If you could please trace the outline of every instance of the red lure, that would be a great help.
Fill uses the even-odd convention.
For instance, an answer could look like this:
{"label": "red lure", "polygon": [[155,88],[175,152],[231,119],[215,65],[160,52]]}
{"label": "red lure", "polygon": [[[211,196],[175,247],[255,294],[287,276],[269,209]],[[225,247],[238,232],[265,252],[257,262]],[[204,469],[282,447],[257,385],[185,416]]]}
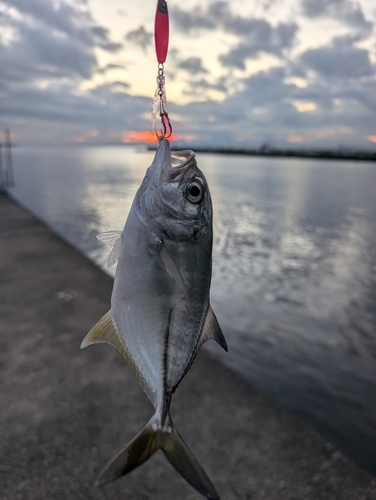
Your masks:
{"label": "red lure", "polygon": [[156,53],[157,57],[158,65],[157,88],[154,97],[152,116],[152,128],[155,132],[155,121],[158,104],[159,106],[162,127],[161,134],[164,138],[169,138],[172,134],[172,127],[168,116],[165,86],[164,67],[164,63],[167,57],[169,38],[169,20],[167,4],[166,0],[158,0],[155,18],[154,36]]}
{"label": "red lure", "polygon": [[169,40],[169,20],[167,4],[165,0],[158,0],[155,18],[154,36],[155,42],[155,46],[158,64],[162,64],[166,62],[168,48]]}

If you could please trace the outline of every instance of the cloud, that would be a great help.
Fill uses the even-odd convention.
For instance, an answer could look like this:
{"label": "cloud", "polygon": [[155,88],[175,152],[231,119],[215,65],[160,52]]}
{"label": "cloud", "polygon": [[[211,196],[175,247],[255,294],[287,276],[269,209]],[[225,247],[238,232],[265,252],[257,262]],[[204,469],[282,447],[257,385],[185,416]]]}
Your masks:
{"label": "cloud", "polygon": [[[339,19],[342,24],[334,27],[336,38],[321,47],[301,30],[297,38],[299,18],[289,23],[289,17],[252,18],[235,12],[236,6],[222,1],[203,2],[196,8],[171,8],[171,18],[183,34],[196,37],[202,52],[192,52],[193,44],[182,42],[178,49],[170,50],[168,67],[176,80],[168,79],[167,94],[173,89],[185,94],[182,106],[169,100],[170,117],[196,130],[188,132],[207,144],[232,145],[238,143],[257,146],[267,141],[275,145],[284,145],[289,136],[313,144],[361,143],[362,137],[373,136],[376,107],[376,76],[369,43],[364,41],[370,24],[356,3],[349,0],[301,0],[305,12],[320,30],[321,20],[328,16]],[[0,97],[0,126],[11,127],[20,143],[39,139],[68,142],[75,136],[92,141],[120,141],[125,130],[149,130],[151,99],[128,94],[130,86],[123,79],[123,65],[110,56],[123,46],[112,39],[111,32],[94,20],[89,9],[90,4],[76,0],[0,0],[0,13],[7,28],[6,33],[2,35]],[[263,64],[265,52],[279,58],[279,67],[242,77],[227,68],[245,68],[247,60],[257,57]],[[134,43],[146,51],[152,42],[152,35],[141,23],[138,28],[126,32],[124,44]],[[210,36],[222,35],[222,67],[217,67],[218,74],[210,74],[209,58],[214,56],[204,51],[214,43]],[[83,91],[82,80],[91,78],[97,75],[90,85],[100,82],[95,88]],[[101,68],[96,58],[97,48],[107,51],[107,55],[101,53]],[[135,75],[133,81],[129,79],[133,93],[137,85]],[[116,80],[108,83],[108,76]],[[99,135],[89,134],[95,129]]]}
{"label": "cloud", "polygon": [[1,62],[9,78],[22,80],[44,76],[48,78],[55,77],[70,77],[74,75],[84,78],[89,78],[95,69],[97,64],[94,54],[95,47],[99,47],[106,51],[117,52],[123,45],[111,41],[108,30],[95,23],[90,13],[84,7],[82,2],[71,3],[67,2],[53,2],[49,0],[1,0],[0,5],[12,7],[18,11],[19,15],[15,16],[8,14],[7,24],[13,31],[14,35],[10,41],[2,47]]}
{"label": "cloud", "polygon": [[44,89],[36,88],[24,88],[13,87],[7,94],[6,98],[0,97],[0,105],[2,112],[1,124],[9,127],[25,140],[37,141],[41,137],[48,137],[50,133],[57,142],[72,141],[73,135],[85,135],[85,131],[95,128],[99,131],[98,138],[103,141],[108,139],[120,141],[123,130],[134,129],[136,124],[142,129],[150,128],[150,121],[142,117],[150,111],[150,99],[130,95],[125,92],[126,82],[113,82],[98,87],[78,96],[75,85],[69,84],[61,85],[52,85]]}
{"label": "cloud", "polygon": [[104,50],[111,52],[117,52],[124,46],[120,43],[113,42],[109,40],[109,30],[100,26],[92,26],[91,31],[94,35],[94,43]]}
{"label": "cloud", "polygon": [[98,68],[97,73],[104,74],[106,74],[108,71],[120,69],[126,69],[126,66],[117,64],[110,63],[99,69]]}
{"label": "cloud", "polygon": [[141,47],[145,50],[150,46],[152,42],[153,34],[145,29],[143,25],[140,26],[140,27],[134,30],[130,31],[125,35],[125,39]]}
{"label": "cloud", "polygon": [[82,8],[79,2],[74,3],[62,2],[53,2],[49,0],[2,0],[2,4],[7,4],[16,9],[22,14],[31,17],[34,22],[41,23],[73,39],[90,47],[94,45],[97,45],[104,49],[112,52],[118,50],[122,45],[110,41],[108,30],[96,24],[88,11]]}
{"label": "cloud", "polygon": [[340,139],[350,145],[360,144],[374,129],[374,115],[376,108],[376,96],[373,90],[375,83],[372,79],[365,80],[341,81],[334,85],[328,85],[327,80],[317,81],[304,88],[288,82],[289,72],[284,66],[255,74],[242,80],[243,88],[229,95],[220,103],[209,100],[189,104],[182,108],[170,107],[171,111],[178,113],[187,119],[182,123],[194,126],[196,136],[218,144],[233,144],[237,142],[258,146],[266,141],[274,145],[284,146],[290,138],[297,136],[308,145],[325,146],[337,146]]}
{"label": "cloud", "polygon": [[225,83],[225,78],[221,78],[215,83],[211,83],[206,79],[202,78],[198,80],[194,80],[187,82],[189,88],[184,89],[184,94],[187,95],[197,96],[200,95],[207,90],[213,90],[227,94],[228,89]]}
{"label": "cloud", "polygon": [[[141,102],[136,97],[133,101],[126,93],[129,84],[122,81],[111,82],[94,91],[83,93],[77,87],[83,79],[90,79],[99,68],[94,50],[98,47],[110,52],[118,51],[121,45],[111,41],[109,31],[95,22],[83,2],[53,2],[49,0],[1,0],[0,5],[6,18],[6,23],[11,35],[7,37],[0,53],[1,77],[1,107],[4,124],[23,131],[25,137],[41,134],[49,134],[49,130],[55,129],[58,137],[60,133],[67,138],[71,128],[90,127],[96,126],[97,130],[109,129],[126,121],[119,113],[119,102],[125,103],[132,109],[130,101]],[[98,72],[104,72],[121,66],[108,64]],[[111,117],[106,124],[106,116]],[[105,110],[102,103],[107,102]]]}
{"label": "cloud", "polygon": [[303,13],[309,17],[331,17],[341,21],[350,26],[359,29],[365,37],[372,29],[373,23],[366,20],[365,16],[359,3],[352,0],[302,0]]}
{"label": "cloud", "polygon": [[368,50],[358,48],[353,46],[351,37],[341,37],[333,40],[331,45],[309,50],[302,54],[300,58],[301,63],[307,68],[313,70],[318,74],[326,78],[358,78],[375,74],[375,69],[372,65]]}
{"label": "cloud", "polygon": [[[201,143],[223,145],[245,144],[258,146],[266,141],[274,145],[284,145],[288,137],[299,136],[308,143],[314,144],[329,145],[341,138],[350,144],[374,133],[374,115],[376,111],[376,98],[372,79],[365,81],[359,79],[340,81],[334,85],[328,85],[326,79],[318,80],[303,89],[285,81],[289,74],[286,68],[279,67],[242,79],[242,89],[226,95],[222,102],[206,99],[184,105],[169,103],[170,116],[173,120],[176,115],[185,117],[178,121],[189,127],[195,128],[188,133],[201,138]],[[9,127],[28,138],[31,134],[36,137],[48,134],[49,128],[56,136],[56,140],[69,141],[75,135],[83,136],[95,127],[99,136],[87,140],[120,141],[124,130],[148,130],[150,126],[149,114],[151,99],[128,95],[125,82],[112,82],[98,87],[82,95],[77,95],[75,84],[53,85],[44,89],[13,86],[8,95],[0,100],[0,107]],[[226,90],[224,79],[211,83],[205,78],[194,82],[189,82],[189,88],[197,90],[197,96],[217,86],[217,90]],[[184,137],[185,130],[175,126],[177,134]],[[303,103],[314,103],[313,107]]]}
{"label": "cloud", "polygon": [[92,94],[96,94],[100,93],[104,90],[105,90],[111,93],[125,93],[125,91],[129,89],[130,85],[126,82],[118,80],[116,81],[107,82],[105,83],[97,86],[90,90]]}
{"label": "cloud", "polygon": [[[252,17],[245,17],[233,14],[229,7],[228,2],[222,1],[218,1],[209,5],[208,14],[216,23],[220,27],[226,32],[233,34],[247,41],[249,46],[256,44],[260,47],[262,46],[264,52],[281,53],[283,48],[290,47],[292,43],[298,28],[297,24],[293,22],[287,23],[282,22],[274,26],[265,19]],[[277,48],[280,44],[280,50]]]}
{"label": "cloud", "polygon": [[[275,109],[282,103],[286,102],[286,99],[291,97],[295,89],[294,85],[285,82],[286,70],[280,67],[278,68],[272,68],[272,70],[260,72],[243,80],[244,86],[243,91],[239,92],[237,97],[242,99],[244,102],[243,106],[246,110],[250,107]],[[280,115],[280,110],[276,112]]]}
{"label": "cloud", "polygon": [[82,24],[87,23],[87,16],[80,10],[67,3],[57,3],[47,0],[2,0],[2,4],[7,4],[16,9],[23,15],[25,14],[32,17],[34,21],[38,21],[49,27],[68,35],[76,40],[86,43],[90,43],[92,39],[88,31],[82,29]]}
{"label": "cloud", "polygon": [[89,78],[96,67],[96,59],[94,55],[85,45],[79,44],[69,37],[56,36],[47,26],[37,26],[16,21],[12,24],[22,36],[18,36],[12,43],[2,47],[0,58],[1,62],[3,79],[13,81],[29,81],[33,79],[48,78],[60,78],[76,76],[83,78]]}
{"label": "cloud", "polygon": [[176,23],[179,28],[185,32],[189,32],[196,29],[215,29],[216,25],[214,20],[210,19],[205,11],[199,7],[195,7],[190,11],[179,9],[181,8],[177,6],[170,9],[170,14],[172,21]]}
{"label": "cloud", "polygon": [[266,20],[252,20],[252,26],[247,35],[247,40],[240,42],[238,46],[232,49],[226,54],[220,56],[220,60],[224,66],[235,67],[245,70],[245,60],[254,58],[261,53],[267,53],[272,54],[278,57],[282,56],[285,50],[291,48],[298,28],[295,23],[288,24],[284,23],[280,23],[276,27],[272,27]]}
{"label": "cloud", "polygon": [[228,3],[223,1],[218,1],[209,5],[208,11],[208,15],[220,26],[227,32],[235,34],[241,36],[248,36],[250,30],[252,30],[253,23],[255,20],[251,18],[248,18],[233,14],[229,8]]}
{"label": "cloud", "polygon": [[190,73],[196,74],[201,73],[208,73],[207,69],[203,67],[201,58],[197,57],[189,57],[189,58],[182,60],[177,64],[178,68],[183,69]]}
{"label": "cloud", "polygon": [[220,56],[220,60],[224,66],[232,67],[236,67],[240,69],[245,69],[245,60],[256,57],[261,53],[269,53],[281,57],[284,51],[292,46],[299,26],[294,22],[287,23],[281,22],[274,26],[265,19],[240,16],[231,11],[227,2],[218,1],[208,5],[207,9],[194,8],[189,11],[184,11],[178,7],[173,9],[173,19],[183,31],[188,33],[194,29],[205,29],[209,30],[220,29],[227,33],[237,36],[241,40],[238,45],[227,53]]}
{"label": "cloud", "polygon": [[280,43],[285,47],[290,45],[294,37],[298,27],[295,23],[281,23],[274,27],[266,20],[257,18],[240,16],[233,13],[229,7],[228,2],[218,1],[208,5],[206,9],[196,7],[189,10],[183,10],[178,7],[172,8],[172,19],[183,31],[189,32],[195,29],[201,29],[214,30],[221,29],[225,32],[233,34],[240,38],[248,40],[250,44],[255,42],[259,45],[265,41],[267,45],[276,45]]}

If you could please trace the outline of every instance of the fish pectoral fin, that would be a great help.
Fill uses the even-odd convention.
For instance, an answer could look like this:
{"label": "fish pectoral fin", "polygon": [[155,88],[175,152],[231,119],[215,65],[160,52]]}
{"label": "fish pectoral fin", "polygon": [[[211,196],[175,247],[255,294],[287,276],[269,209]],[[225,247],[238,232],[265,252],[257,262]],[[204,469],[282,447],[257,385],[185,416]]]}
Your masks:
{"label": "fish pectoral fin", "polygon": [[190,302],[188,294],[188,291],[182,276],[173,258],[165,246],[162,240],[157,244],[149,245],[149,249],[151,254],[156,259],[158,263],[176,282],[182,290],[188,302]]}
{"label": "fish pectoral fin", "polygon": [[210,305],[209,304],[197,346],[197,350],[209,339],[215,340],[227,353],[228,351],[228,347],[223,333],[216,317]]}
{"label": "fish pectoral fin", "polygon": [[119,231],[111,230],[113,231],[109,231],[102,233],[100,233],[95,237],[99,240],[103,242],[108,244],[113,247],[121,235],[123,231]]}
{"label": "fish pectoral fin", "polygon": [[123,237],[122,239],[123,231],[109,231],[107,232],[101,233],[96,236],[97,239],[103,242],[108,244],[113,247],[109,256],[107,263],[107,267],[110,267],[115,264],[118,260],[120,255],[122,245]]}
{"label": "fish pectoral fin", "polygon": [[93,344],[98,343],[107,343],[113,345],[128,361],[129,357],[125,349],[119,335],[114,319],[110,309],[99,321],[90,331],[83,340],[81,344],[81,349]]}
{"label": "fish pectoral fin", "polygon": [[110,267],[116,263],[117,263],[118,259],[119,259],[122,246],[122,232],[119,238],[114,245],[107,262],[107,267]]}

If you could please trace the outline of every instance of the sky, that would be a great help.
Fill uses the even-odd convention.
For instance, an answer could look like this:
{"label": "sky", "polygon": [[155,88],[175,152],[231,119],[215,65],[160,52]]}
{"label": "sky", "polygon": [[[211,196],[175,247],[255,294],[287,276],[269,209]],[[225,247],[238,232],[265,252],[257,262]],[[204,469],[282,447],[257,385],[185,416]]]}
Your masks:
{"label": "sky", "polygon": [[[193,145],[227,147],[258,147],[264,144],[277,147],[376,148],[376,0],[232,0],[228,2],[220,0],[168,0],[170,19],[170,46],[165,68],[168,108],[174,131],[179,140]],[[10,127],[14,141],[20,144],[93,143],[128,143],[150,137],[152,101],[156,86],[157,65],[153,35],[156,0],[0,0],[0,128]]]}

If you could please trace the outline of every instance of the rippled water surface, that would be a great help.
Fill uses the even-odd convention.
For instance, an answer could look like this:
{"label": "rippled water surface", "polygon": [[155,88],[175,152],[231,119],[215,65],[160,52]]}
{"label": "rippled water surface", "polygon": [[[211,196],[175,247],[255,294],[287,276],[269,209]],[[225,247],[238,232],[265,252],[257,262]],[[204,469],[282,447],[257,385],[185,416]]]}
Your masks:
{"label": "rippled water surface", "polygon": [[[364,467],[376,474],[376,163],[225,156],[200,153],[198,163],[208,179],[214,205],[214,235],[212,304],[228,340],[230,353],[226,356],[212,343],[210,350],[252,382],[257,388],[282,404],[327,437]],[[12,194],[103,268],[110,249],[95,239],[96,233],[122,228],[135,193],[153,157],[151,152],[124,147],[19,148],[13,154],[16,182]]]}

